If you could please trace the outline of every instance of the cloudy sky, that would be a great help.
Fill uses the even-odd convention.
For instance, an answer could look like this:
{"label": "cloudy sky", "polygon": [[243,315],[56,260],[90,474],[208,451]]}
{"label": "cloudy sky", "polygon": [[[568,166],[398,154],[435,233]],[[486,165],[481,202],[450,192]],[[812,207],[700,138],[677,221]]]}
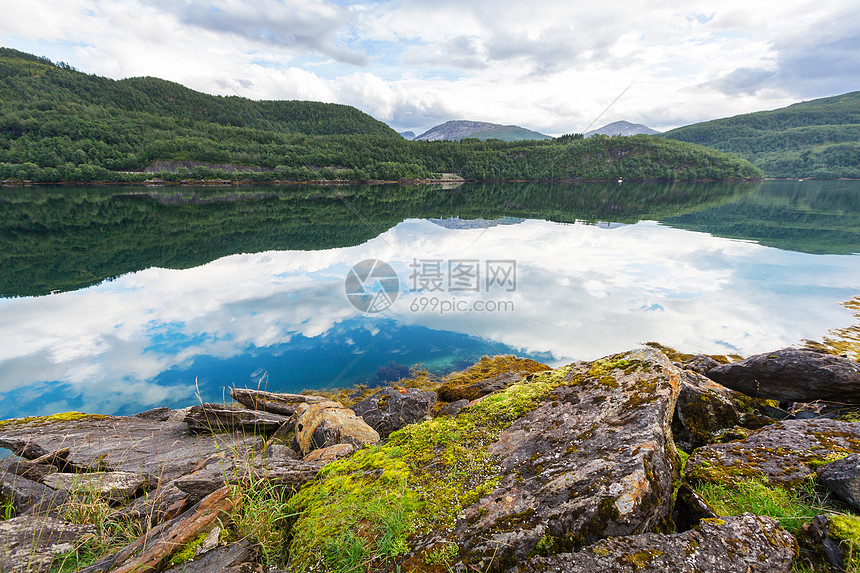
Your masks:
{"label": "cloudy sky", "polygon": [[519,125],[553,135],[581,131],[624,119],[662,130],[699,121],[784,106],[797,101],[860,90],[860,4],[855,0],[721,0],[583,1],[405,0],[0,0],[0,44],[68,63],[85,72],[118,78],[149,75],[172,80],[203,92],[261,99],[306,99],[351,104],[400,130],[420,132],[449,119],[467,119]]}

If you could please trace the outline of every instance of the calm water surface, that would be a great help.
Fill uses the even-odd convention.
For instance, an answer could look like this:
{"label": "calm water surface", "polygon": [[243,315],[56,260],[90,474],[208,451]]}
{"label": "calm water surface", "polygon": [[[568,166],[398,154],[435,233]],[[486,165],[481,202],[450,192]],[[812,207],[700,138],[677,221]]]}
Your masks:
{"label": "calm water surface", "polygon": [[[555,365],[603,356],[653,340],[688,351],[751,354],[814,339],[852,323],[852,314],[839,304],[859,294],[860,262],[860,184],[856,182],[766,182],[761,184],[633,185],[486,185],[447,189],[419,187],[291,188],[21,188],[0,190],[3,221],[0,231],[0,418],[78,410],[95,413],[127,414],[162,405],[177,407],[228,398],[231,385],[288,391],[377,382],[418,362],[438,374],[462,368],[486,354],[515,353]],[[354,264],[367,260],[384,261],[394,270],[364,282],[368,298],[346,295],[345,280]],[[383,311],[368,313],[355,306],[374,301],[382,308],[393,277],[397,279],[397,298]]]}

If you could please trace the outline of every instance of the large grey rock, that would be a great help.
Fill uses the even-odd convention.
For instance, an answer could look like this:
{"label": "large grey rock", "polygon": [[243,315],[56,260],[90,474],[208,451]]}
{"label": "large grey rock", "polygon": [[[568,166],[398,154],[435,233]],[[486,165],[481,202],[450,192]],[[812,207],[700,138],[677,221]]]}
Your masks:
{"label": "large grey rock", "polygon": [[177,516],[200,499],[191,499],[189,494],[176,487],[173,482],[158,486],[154,490],[148,491],[114,513],[113,517],[117,519],[133,520],[147,524],[152,527]]}
{"label": "large grey rock", "polygon": [[54,473],[47,475],[42,482],[49,487],[56,490],[66,490],[76,494],[84,493],[94,495],[109,501],[120,501],[135,497],[138,491],[147,486],[151,487],[155,485],[153,479],[143,474],[118,471],[112,472],[70,473]]}
{"label": "large grey rock", "polygon": [[164,573],[210,573],[214,572],[225,573],[242,573],[256,570],[256,562],[258,554],[248,541],[243,540],[226,546],[217,547],[202,554],[191,560],[165,570]]}
{"label": "large grey rock", "polygon": [[682,483],[677,490],[672,514],[672,518],[678,532],[682,532],[687,531],[699,525],[702,519],[717,518],[718,516],[714,510],[706,500],[701,496],[688,483]]}
{"label": "large grey rock", "polygon": [[752,433],[746,438],[728,443],[712,444],[698,449],[690,457],[686,466],[687,479],[726,483],[731,483],[739,479],[764,478],[773,483],[789,486],[799,484],[814,474],[817,468],[837,452],[850,453],[860,453],[860,422],[851,423],[826,419],[814,420],[788,420],[772,424]]}
{"label": "large grey rock", "polygon": [[304,459],[305,462],[316,462],[324,464],[330,463],[348,456],[354,452],[356,448],[351,444],[345,443],[316,449],[309,453]]}
{"label": "large grey rock", "polygon": [[819,400],[856,404],[860,404],[860,363],[850,359],[803,349],[787,348],[773,352],[756,355],[740,361],[711,368],[707,373],[708,377],[723,385],[751,396],[793,402],[811,402]]}
{"label": "large grey rock", "polygon": [[78,468],[99,471],[119,470],[155,476],[166,482],[193,470],[200,461],[219,451],[247,451],[260,440],[256,437],[240,433],[227,433],[215,435],[189,435],[187,426],[183,421],[186,411],[172,411],[166,422],[135,417],[97,416],[85,416],[67,420],[46,418],[4,421],[0,429],[0,446],[32,459],[65,448],[69,448],[68,462]]}
{"label": "large grey rock", "polygon": [[820,471],[819,480],[830,488],[838,497],[860,511],[860,455],[855,454],[823,466]]}
{"label": "large grey rock", "polygon": [[188,495],[189,503],[194,503],[227,484],[246,484],[252,481],[263,479],[271,483],[298,490],[303,484],[313,479],[324,464],[291,459],[258,458],[251,461],[227,461],[219,460],[211,462],[198,471],[187,474],[173,481],[173,485]]}
{"label": "large grey rock", "polygon": [[665,573],[670,572],[725,573],[788,573],[798,552],[796,540],[771,518],[746,513],[740,516],[715,519],[705,519],[693,530],[673,535],[650,533],[605,539],[576,552],[529,559],[512,568],[508,573]]}
{"label": "large grey rock", "polygon": [[462,399],[444,405],[438,412],[437,416],[455,416],[460,413],[463,409],[469,405],[470,401],[466,399]]}
{"label": "large grey rock", "polygon": [[708,371],[720,365],[720,362],[717,361],[710,356],[698,354],[691,357],[683,362],[682,366],[684,369],[692,371],[699,374],[706,375]]}
{"label": "large grey rock", "polygon": [[663,354],[651,349],[642,349],[593,362],[572,365],[559,386],[551,391],[534,409],[516,420],[487,448],[499,477],[496,487],[463,510],[449,532],[416,539],[413,562],[405,563],[418,566],[426,552],[441,542],[457,545],[467,566],[483,571],[491,567],[508,567],[527,558],[540,548],[556,552],[575,549],[609,536],[631,535],[670,525],[674,449],[670,425],[679,386],[679,373]]}
{"label": "large grey rock", "polygon": [[329,400],[321,396],[294,394],[275,393],[244,388],[232,388],[230,397],[251,410],[262,410],[273,413],[288,416],[293,415],[300,404],[311,404]]}
{"label": "large grey rock", "polygon": [[6,469],[5,473],[14,475],[34,481],[40,482],[48,475],[59,471],[56,466],[48,464],[38,463],[34,461],[24,460],[19,460],[8,465]]}
{"label": "large grey rock", "polygon": [[742,395],[716,383],[702,375],[685,369],[681,374],[681,387],[673,420],[674,439],[678,447],[689,453],[694,449],[712,442],[715,434],[721,430],[733,427],[741,423],[741,414],[738,408],[739,399]]}
{"label": "large grey rock", "polygon": [[16,515],[20,515],[43,498],[51,494],[53,490],[43,484],[9,473],[0,476],[0,499],[6,499],[10,500],[15,510]]}
{"label": "large grey rock", "polygon": [[354,405],[350,408],[369,425],[378,432],[381,438],[387,438],[389,434],[408,425],[424,419],[438,400],[436,392],[424,391],[414,388],[405,388],[401,390],[387,387]]}
{"label": "large grey rock", "polygon": [[276,462],[291,460],[298,460],[302,458],[296,451],[286,445],[274,443],[264,451],[264,456],[271,459]]}
{"label": "large grey rock", "polygon": [[497,356],[492,358],[484,356],[479,362],[462,372],[452,375],[444,381],[437,391],[439,398],[446,402],[454,402],[462,399],[473,400],[500,390],[520,381],[529,374],[549,370],[548,366],[530,359],[517,358],[512,356]]}
{"label": "large grey rock", "polygon": [[71,494],[66,490],[50,490],[50,493],[38,499],[23,512],[19,516],[28,516],[50,517],[58,519],[62,519],[67,511],[69,499],[71,498]]}
{"label": "large grey rock", "polygon": [[55,557],[76,547],[82,540],[96,532],[95,526],[74,524],[47,517],[22,516],[0,522],[0,573],[39,573],[48,572]]}
{"label": "large grey rock", "polygon": [[273,433],[290,420],[289,416],[267,412],[263,410],[254,410],[228,405],[213,403],[208,403],[192,407],[185,418],[186,423],[191,431],[195,433],[210,433],[237,430],[252,433]]}
{"label": "large grey rock", "polygon": [[295,425],[296,438],[303,455],[307,455],[315,449],[342,443],[349,443],[358,448],[378,443],[380,439],[378,432],[372,428],[350,409],[345,408],[338,402],[327,401],[306,405],[302,405],[297,412],[297,417]]}

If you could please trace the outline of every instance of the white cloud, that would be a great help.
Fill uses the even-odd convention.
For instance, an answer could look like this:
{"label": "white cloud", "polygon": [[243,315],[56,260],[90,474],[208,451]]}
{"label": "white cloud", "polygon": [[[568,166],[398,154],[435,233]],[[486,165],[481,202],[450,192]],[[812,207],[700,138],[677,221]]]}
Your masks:
{"label": "white cloud", "polygon": [[757,2],[728,0],[717,5],[703,0],[642,3],[629,0],[600,4],[577,2],[534,3],[530,2],[388,0],[346,4],[325,0],[220,0],[176,2],[169,0],[33,0],[27,3],[1,0],[0,43],[12,47],[24,47],[94,73],[117,78],[138,75],[164,77],[210,93],[277,99],[312,99],[352,104],[399,129],[419,131],[453,118],[512,123],[554,134],[581,130],[633,80],[637,81],[600,122],[627,119],[662,129],[697,121],[786,105],[795,101],[856,89],[860,48],[856,33],[860,16],[856,3],[845,0],[825,3],[797,0]]}
{"label": "white cloud", "polygon": [[[516,291],[453,295],[448,293],[404,292],[384,316],[403,326],[415,325],[472,336],[533,352],[551,352],[560,361],[596,358],[652,339],[690,351],[755,353],[794,344],[803,338],[820,338],[828,329],[849,325],[852,315],[836,303],[852,297],[860,277],[853,257],[807,255],[645,223],[610,229],[535,221],[487,229],[451,230],[423,220],[409,220],[357,247],[307,252],[289,251],[230,256],[189,270],[148,269],[89,289],[44,297],[4,300],[0,306],[0,373],[0,394],[31,386],[64,383],[86,399],[89,411],[105,411],[135,397],[136,403],[159,404],[169,392],[192,400],[194,371],[186,370],[199,357],[228,360],[248,352],[289,342],[299,337],[321,341],[339,325],[361,316],[345,298],[343,280],[350,265],[370,257],[390,261],[408,290],[411,264],[414,259],[516,260]],[[434,295],[446,300],[512,300],[514,312],[439,313],[436,309],[413,311],[412,303]],[[174,387],[157,386],[152,380],[170,369],[182,373],[182,382]]]}

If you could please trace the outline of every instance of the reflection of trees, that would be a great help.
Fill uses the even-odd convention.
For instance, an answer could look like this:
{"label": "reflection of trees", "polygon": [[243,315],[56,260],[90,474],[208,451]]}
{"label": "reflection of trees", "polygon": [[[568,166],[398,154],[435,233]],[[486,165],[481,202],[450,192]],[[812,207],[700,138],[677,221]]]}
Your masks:
{"label": "reflection of trees", "polygon": [[725,237],[754,240],[762,244],[788,250],[818,254],[850,254],[860,252],[860,195],[856,182],[809,182],[764,182],[756,192],[749,193],[731,202],[662,219],[664,224],[689,230],[706,232]]}
{"label": "reflection of trees", "polygon": [[452,190],[429,186],[270,187],[258,186],[246,188],[191,187],[171,188],[96,187],[68,188],[36,187],[0,190],[4,213],[0,226],[4,247],[0,253],[0,296],[25,296],[81,288],[121,274],[151,267],[191,268],[230,254],[282,250],[317,250],[362,244],[407,218],[451,217],[491,219],[506,216],[543,219],[560,222],[593,221],[635,222],[640,219],[655,219],[723,204],[757,188],[758,183],[532,184],[468,184]]}

